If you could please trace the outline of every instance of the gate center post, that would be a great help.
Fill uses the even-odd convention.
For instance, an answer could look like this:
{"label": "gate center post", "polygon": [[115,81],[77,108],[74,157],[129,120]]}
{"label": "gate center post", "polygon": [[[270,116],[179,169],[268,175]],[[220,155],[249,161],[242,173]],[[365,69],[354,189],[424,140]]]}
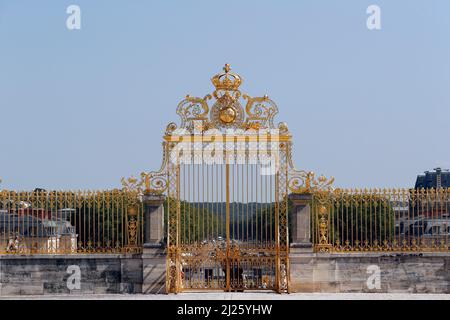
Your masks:
{"label": "gate center post", "polygon": [[229,165],[228,158],[227,156],[226,163],[226,246],[227,244],[226,253],[226,291],[230,291],[231,290],[230,279],[230,265],[231,261],[230,256],[230,204],[229,175]]}

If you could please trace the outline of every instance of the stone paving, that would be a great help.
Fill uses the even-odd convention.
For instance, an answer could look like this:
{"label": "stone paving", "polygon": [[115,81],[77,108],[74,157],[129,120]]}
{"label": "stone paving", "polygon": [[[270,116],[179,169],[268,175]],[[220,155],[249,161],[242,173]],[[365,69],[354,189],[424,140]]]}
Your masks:
{"label": "stone paving", "polygon": [[216,293],[188,293],[165,295],[121,294],[115,294],[101,295],[97,294],[75,295],[47,295],[25,296],[6,296],[0,297],[0,300],[226,300],[319,300],[450,300],[450,294],[426,294],[392,293],[388,294],[382,293],[297,293],[293,294],[259,293],[230,293],[218,292]]}

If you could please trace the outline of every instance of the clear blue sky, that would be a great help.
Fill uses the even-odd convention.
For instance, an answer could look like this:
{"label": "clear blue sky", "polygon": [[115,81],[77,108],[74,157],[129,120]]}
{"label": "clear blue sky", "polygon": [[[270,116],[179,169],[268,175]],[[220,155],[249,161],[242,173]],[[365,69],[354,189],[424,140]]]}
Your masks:
{"label": "clear blue sky", "polygon": [[[277,121],[287,121],[294,138],[294,157],[297,167],[336,177],[336,186],[351,187],[411,187],[418,173],[440,166],[450,168],[450,1],[425,0],[267,1],[144,1],[42,0],[38,1],[0,0],[0,176],[3,180],[2,188],[31,189],[37,187],[62,189],[111,188],[120,186],[120,177],[160,168],[161,139],[167,123],[178,120],[175,110],[178,103],[186,94],[202,96],[214,90],[209,80],[227,61],[245,80],[242,90],[254,96],[267,94],[278,103],[280,111]],[[366,9],[371,3],[381,6],[382,30],[370,32],[366,27]],[[71,4],[80,5],[82,13],[82,30],[69,31],[66,27],[66,8]]]}

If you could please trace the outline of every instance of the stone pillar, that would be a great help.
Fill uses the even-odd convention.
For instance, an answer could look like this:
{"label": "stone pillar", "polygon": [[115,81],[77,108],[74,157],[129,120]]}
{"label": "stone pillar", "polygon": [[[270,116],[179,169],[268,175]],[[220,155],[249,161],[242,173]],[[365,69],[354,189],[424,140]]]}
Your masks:
{"label": "stone pillar", "polygon": [[164,237],[164,201],[165,199],[163,195],[153,195],[144,195],[144,222],[145,226],[144,239],[144,243],[147,247],[154,246],[159,247]]}
{"label": "stone pillar", "polygon": [[166,277],[166,254],[165,247],[163,242],[164,238],[164,195],[145,195],[143,200],[145,205],[144,220],[145,225],[144,240],[142,259],[143,280],[142,289],[142,293],[147,294],[166,293],[165,287]]}
{"label": "stone pillar", "polygon": [[311,208],[312,194],[290,194],[289,198],[292,204],[292,209],[290,217],[291,224],[291,228],[290,232],[292,236],[291,248],[300,248],[306,251],[312,251],[311,226]]}
{"label": "stone pillar", "polygon": [[290,265],[290,281],[289,288],[290,292],[313,292],[315,288],[313,281],[313,270],[310,264],[313,260],[315,255],[313,251],[313,246],[311,236],[311,208],[312,194],[290,194],[289,198],[292,204],[292,210],[290,214],[291,227],[290,232],[292,236],[292,241],[290,245],[289,259]]}

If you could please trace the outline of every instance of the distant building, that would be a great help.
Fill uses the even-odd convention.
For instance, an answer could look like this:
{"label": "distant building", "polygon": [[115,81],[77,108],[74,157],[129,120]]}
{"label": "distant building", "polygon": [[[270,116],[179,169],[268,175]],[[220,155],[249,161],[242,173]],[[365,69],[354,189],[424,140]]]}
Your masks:
{"label": "distant building", "polygon": [[[434,237],[438,235],[450,237],[450,202],[449,193],[440,193],[441,188],[445,189],[450,188],[450,171],[439,168],[435,168],[433,172],[427,171],[422,175],[418,175],[416,181],[414,189],[410,189],[411,194],[408,202],[393,203],[393,207],[395,215],[395,233],[400,236],[415,235],[430,237]],[[432,187],[435,191],[431,192]],[[425,189],[424,193],[420,190]]]}
{"label": "distant building", "polygon": [[47,253],[75,253],[77,249],[77,235],[75,229],[71,224],[68,217],[76,210],[72,209],[64,209],[53,212],[38,208],[31,208],[29,205],[24,208],[14,208],[0,210],[0,252],[5,251],[7,252],[14,251],[22,253],[36,252]]}
{"label": "distant building", "polygon": [[433,172],[425,171],[425,175],[418,175],[416,181],[415,185],[415,189],[429,189],[433,188],[437,189],[442,188],[450,188],[450,172],[447,170],[443,170],[440,168],[435,168]]}

